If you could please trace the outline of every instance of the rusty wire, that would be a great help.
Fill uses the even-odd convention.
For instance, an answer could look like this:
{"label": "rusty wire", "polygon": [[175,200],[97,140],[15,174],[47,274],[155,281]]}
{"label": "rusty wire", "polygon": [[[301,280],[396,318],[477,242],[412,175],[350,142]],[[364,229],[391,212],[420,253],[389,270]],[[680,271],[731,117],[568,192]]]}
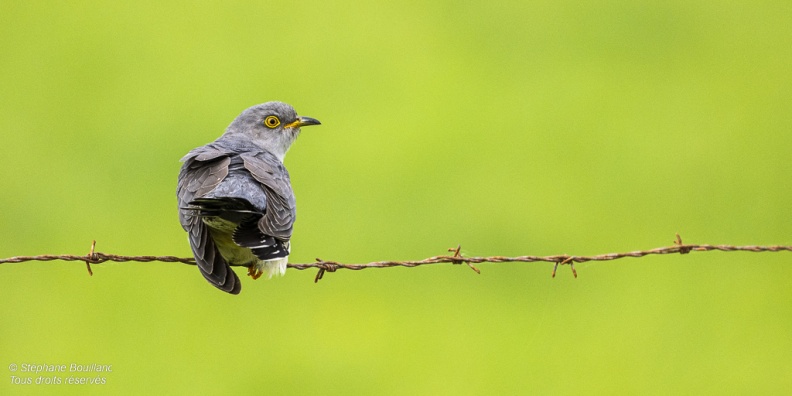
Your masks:
{"label": "rusty wire", "polygon": [[[287,267],[301,270],[318,268],[315,283],[322,278],[325,272],[334,272],[339,269],[358,270],[371,268],[410,267],[446,263],[457,264],[465,264],[477,273],[481,272],[473,264],[484,263],[529,262],[543,262],[554,263],[552,274],[554,278],[558,265],[569,265],[574,276],[578,277],[573,264],[591,261],[607,261],[630,257],[643,257],[648,255],[685,254],[692,252],[719,251],[729,252],[736,251],[759,252],[769,252],[792,251],[792,246],[773,245],[769,246],[746,245],[742,246],[698,244],[684,244],[677,233],[674,245],[647,250],[603,254],[591,256],[578,256],[565,254],[546,256],[525,256],[507,257],[503,256],[467,257],[460,254],[461,247],[447,249],[454,254],[436,256],[414,261],[379,261],[362,264],[347,264],[319,259],[312,263],[289,263]],[[109,262],[174,262],[195,265],[194,257],[182,258],[174,256],[125,256],[94,252],[96,241],[93,241],[89,254],[83,256],[77,255],[53,255],[19,256],[0,259],[0,264],[33,261],[51,261],[56,260],[85,262],[89,273],[92,275],[91,265]]]}

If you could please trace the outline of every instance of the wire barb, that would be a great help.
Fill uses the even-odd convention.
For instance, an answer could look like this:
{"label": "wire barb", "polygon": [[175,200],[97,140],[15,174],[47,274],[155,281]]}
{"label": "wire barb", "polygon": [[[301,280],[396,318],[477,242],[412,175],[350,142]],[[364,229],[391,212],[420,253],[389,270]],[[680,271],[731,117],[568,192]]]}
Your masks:
{"label": "wire barb", "polygon": [[558,261],[556,261],[552,271],[551,277],[555,279],[556,272],[559,265],[569,265],[573,274],[574,278],[577,278],[577,273],[574,267],[574,264],[575,256],[565,256],[567,257],[562,260]]}
{"label": "wire barb", "polygon": [[95,252],[96,240],[93,240],[92,244],[91,245],[89,253],[86,257],[85,263],[86,263],[87,270],[90,276],[94,275],[93,274],[92,270],[90,265],[92,260],[95,260]]}
{"label": "wire barb", "polygon": [[679,253],[682,254],[688,254],[692,249],[692,247],[684,245],[680,236],[679,233],[675,233],[676,237],[674,243],[679,249]]}
{"label": "wire barb", "polygon": [[[749,252],[769,252],[792,251],[792,246],[772,245],[768,246],[750,245],[739,246],[729,245],[683,244],[681,237],[677,233],[673,245],[647,250],[618,253],[611,253],[592,256],[574,256],[568,255],[503,257],[505,256],[469,257],[462,254],[460,244],[456,248],[448,249],[453,255],[436,256],[414,261],[380,261],[363,264],[346,264],[318,259],[313,263],[289,263],[286,267],[301,270],[312,268],[318,269],[314,282],[321,280],[326,272],[335,272],[339,269],[358,270],[372,268],[411,267],[446,263],[467,265],[477,273],[481,271],[473,264],[486,263],[529,262],[539,262],[554,263],[552,277],[555,277],[558,265],[569,265],[575,278],[577,274],[574,264],[591,261],[607,261],[631,257],[637,258],[649,255],[686,254],[693,252],[719,251],[726,252],[740,251]],[[124,256],[95,252],[95,240],[88,255],[54,255],[18,256],[0,259],[0,264],[34,261],[80,261],[85,262],[89,272],[92,276],[91,266],[107,262],[175,262],[196,265],[193,257],[183,258],[172,256]]]}
{"label": "wire barb", "polygon": [[340,264],[332,262],[328,262],[324,261],[319,258],[314,259],[317,261],[316,265],[319,269],[313,283],[316,283],[323,278],[325,272],[335,272]]}
{"label": "wire barb", "polygon": [[448,248],[447,251],[454,253],[452,258],[457,258],[457,260],[452,260],[451,263],[456,265],[464,263],[474,271],[478,274],[481,274],[480,270],[476,267],[469,261],[462,260],[463,256],[461,253],[461,244],[457,244],[459,245],[455,248]]}

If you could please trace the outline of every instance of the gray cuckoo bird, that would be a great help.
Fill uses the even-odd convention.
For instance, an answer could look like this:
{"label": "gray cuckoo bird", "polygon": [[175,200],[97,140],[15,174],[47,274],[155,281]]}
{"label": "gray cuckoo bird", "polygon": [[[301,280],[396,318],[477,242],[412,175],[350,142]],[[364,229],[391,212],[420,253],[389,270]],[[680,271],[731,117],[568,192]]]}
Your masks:
{"label": "gray cuckoo bird", "polygon": [[290,105],[280,102],[268,102],[245,109],[215,141],[191,151],[182,158],[183,164],[179,175],[177,192],[180,222],[187,233],[198,268],[207,281],[219,289],[237,295],[241,289],[240,280],[230,266],[244,266],[248,268],[248,275],[257,280],[265,271],[269,276],[285,274],[290,249],[290,240],[295,219],[295,201],[288,172],[283,164],[284,156],[300,132],[300,127],[321,124],[317,119],[298,116]]}

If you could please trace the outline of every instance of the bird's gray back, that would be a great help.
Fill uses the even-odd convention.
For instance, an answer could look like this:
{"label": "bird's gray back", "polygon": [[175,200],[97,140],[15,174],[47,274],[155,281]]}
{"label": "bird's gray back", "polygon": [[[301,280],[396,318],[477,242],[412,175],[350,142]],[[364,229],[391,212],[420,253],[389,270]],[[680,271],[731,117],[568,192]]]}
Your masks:
{"label": "bird's gray back", "polygon": [[[180,208],[185,208],[196,198],[243,198],[263,213],[259,226],[262,232],[282,240],[288,240],[291,236],[296,215],[296,206],[288,172],[276,156],[257,147],[219,140],[195,149],[183,157],[184,164],[180,174],[177,192]],[[194,220],[192,211],[181,209],[180,216],[183,227],[187,230]]]}
{"label": "bird's gray back", "polygon": [[244,166],[241,156],[237,155],[232,155],[229,162],[227,176],[212,190],[201,197],[204,198],[239,198],[244,199],[249,202],[252,206],[264,213],[266,208],[267,195],[264,188],[250,173]]}

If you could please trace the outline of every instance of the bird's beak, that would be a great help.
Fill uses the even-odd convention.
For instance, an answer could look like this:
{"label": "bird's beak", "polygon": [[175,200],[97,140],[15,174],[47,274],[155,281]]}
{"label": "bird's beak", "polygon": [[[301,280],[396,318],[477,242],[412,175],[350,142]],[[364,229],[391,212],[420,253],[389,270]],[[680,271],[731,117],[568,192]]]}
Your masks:
{"label": "bird's beak", "polygon": [[302,126],[319,125],[321,124],[320,121],[313,118],[307,117],[301,117],[297,117],[295,121],[285,125],[284,127],[287,128],[298,128]]}

